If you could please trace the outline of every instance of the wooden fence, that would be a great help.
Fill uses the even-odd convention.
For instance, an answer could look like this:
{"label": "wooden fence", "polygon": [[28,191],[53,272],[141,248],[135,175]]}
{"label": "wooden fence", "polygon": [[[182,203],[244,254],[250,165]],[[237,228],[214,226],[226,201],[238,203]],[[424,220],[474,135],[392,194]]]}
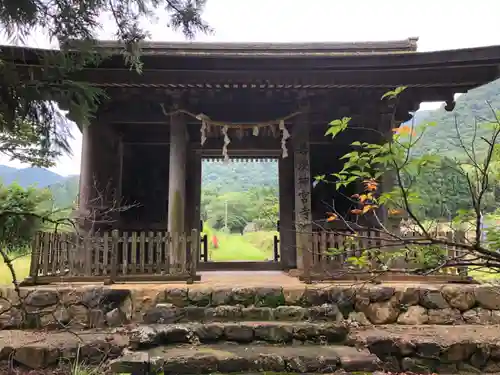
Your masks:
{"label": "wooden fence", "polygon": [[198,230],[194,230],[188,235],[172,235],[167,232],[121,232],[117,231],[94,233],[82,236],[75,233],[60,233],[38,232],[33,240],[30,271],[30,275],[24,284],[41,284],[54,282],[105,281],[112,283],[126,281],[186,281],[190,283],[199,279],[196,273],[196,267],[198,262],[200,241]]}
{"label": "wooden fence", "polygon": [[[402,250],[403,242],[394,244],[394,238],[388,240],[381,231],[371,230],[357,231],[354,237],[351,231],[320,230],[312,233],[311,248],[303,252],[304,262],[304,270],[303,279],[312,280],[342,279],[349,276],[349,267],[353,266],[349,258],[362,256],[363,251],[379,249],[383,253],[389,253]],[[408,268],[418,268],[423,266],[413,261],[409,261],[401,257],[393,256],[391,260],[390,269],[399,270],[400,275],[409,275]],[[467,276],[467,267],[462,267],[438,269],[432,276],[445,276],[457,279]],[[451,242],[455,241],[463,243],[465,237],[464,233],[459,231],[455,232],[450,231],[432,234],[437,238],[444,239]],[[442,246],[449,257],[456,257],[462,254],[462,250],[448,246]],[[403,239],[418,238],[422,237],[417,233],[406,231],[398,236]],[[377,270],[378,266],[373,258],[371,261],[370,270]],[[360,269],[360,274],[371,273],[367,267],[365,270]],[[341,251],[334,250],[339,248]],[[383,269],[379,267],[379,271]]]}

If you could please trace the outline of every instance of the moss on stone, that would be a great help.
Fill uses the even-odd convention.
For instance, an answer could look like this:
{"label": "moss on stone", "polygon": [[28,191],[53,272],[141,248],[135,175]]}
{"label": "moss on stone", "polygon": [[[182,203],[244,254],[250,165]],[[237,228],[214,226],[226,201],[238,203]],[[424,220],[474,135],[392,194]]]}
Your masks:
{"label": "moss on stone", "polygon": [[276,307],[285,305],[285,297],[282,290],[281,289],[279,294],[266,294],[262,296],[256,296],[257,300],[258,298],[257,305],[259,306],[270,307],[275,308]]}

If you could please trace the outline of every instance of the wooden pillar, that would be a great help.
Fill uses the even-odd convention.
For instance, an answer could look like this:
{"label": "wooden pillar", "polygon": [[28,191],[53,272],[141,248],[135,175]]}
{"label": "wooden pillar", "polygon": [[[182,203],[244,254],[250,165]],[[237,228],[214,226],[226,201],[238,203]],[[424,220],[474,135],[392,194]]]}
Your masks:
{"label": "wooden pillar", "polygon": [[200,213],[201,191],[201,154],[193,150],[189,152],[188,161],[188,166],[186,169],[186,193],[185,224],[186,232],[189,232],[193,229],[200,230]]}
{"label": "wooden pillar", "polygon": [[193,198],[193,207],[194,205],[193,214],[193,218],[192,229],[196,229],[200,232],[203,230],[200,228],[201,218],[201,204],[202,182],[202,160],[200,151],[192,154],[194,160],[192,172],[193,174],[193,191],[194,189]]}
{"label": "wooden pillar", "polygon": [[92,180],[91,160],[92,142],[92,137],[90,129],[90,125],[84,125],[82,131],[82,137],[81,160],[79,183],[78,210],[78,217],[83,221],[88,213],[88,204],[90,197],[90,191]]}
{"label": "wooden pillar", "polygon": [[297,267],[297,256],[295,239],[294,220],[294,199],[295,195],[294,182],[294,171],[293,152],[290,152],[288,157],[279,159],[279,215],[280,255],[281,263],[284,269],[289,270]]}
{"label": "wooden pillar", "polygon": [[[193,150],[192,144],[188,146],[189,148],[189,152],[187,157],[186,178],[185,215],[185,229],[186,233],[191,233],[193,229],[197,230],[200,234],[200,212],[201,190],[201,155]],[[187,258],[192,262],[191,256],[193,248],[193,244],[190,244],[189,249],[189,254],[187,254]],[[198,259],[194,260],[197,265]]]}
{"label": "wooden pillar", "polygon": [[[118,149],[118,172],[117,189],[117,193],[116,195],[119,205],[125,205],[128,203],[123,200],[123,179],[124,157],[124,147],[123,138],[120,134],[119,138]],[[120,229],[122,222],[121,215],[121,211],[118,213],[116,229]]]}
{"label": "wooden pillar", "polygon": [[292,137],[294,152],[294,174],[295,196],[295,220],[296,236],[297,268],[302,271],[303,278],[306,282],[310,282],[310,268],[312,264],[312,227],[311,204],[311,191],[310,158],[309,130],[306,115],[300,115],[296,119],[292,132]]}
{"label": "wooden pillar", "polygon": [[[186,140],[187,142],[185,123],[183,114],[178,114],[171,115],[170,122],[170,148],[169,171],[169,190],[168,213],[168,230],[172,236],[179,236],[185,232],[185,220],[186,168]],[[172,247],[172,253],[170,257],[172,264],[179,264],[182,254]]]}
{"label": "wooden pillar", "polygon": [[[78,214],[82,229],[89,230],[111,230],[115,225],[119,210],[118,194],[119,188],[119,135],[102,119],[97,118],[95,123],[85,126],[82,131],[81,169],[78,201],[79,207]],[[103,211],[107,213],[102,216]]]}
{"label": "wooden pillar", "polygon": [[194,212],[193,211],[194,207],[193,200],[194,191],[193,190],[193,155],[188,142],[186,146],[187,153],[186,157],[185,180],[185,205],[184,226],[186,234],[191,232]]}

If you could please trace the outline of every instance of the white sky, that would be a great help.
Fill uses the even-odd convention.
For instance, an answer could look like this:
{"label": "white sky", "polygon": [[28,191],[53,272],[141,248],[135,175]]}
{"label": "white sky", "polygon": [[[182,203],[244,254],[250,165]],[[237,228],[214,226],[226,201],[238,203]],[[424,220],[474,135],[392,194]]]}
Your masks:
{"label": "white sky", "polygon": [[[404,39],[408,37],[419,37],[419,51],[428,51],[494,45],[500,45],[500,34],[498,26],[498,16],[500,12],[500,0],[421,0],[412,2],[400,0],[353,0],[347,1],[321,0],[209,0],[203,16],[215,30],[214,35],[199,35],[195,41],[232,42],[284,42],[371,41]],[[75,128],[72,144],[73,156],[63,156],[52,170],[63,175],[78,174],[80,166],[81,136],[79,130]],[[155,41],[184,41],[182,33],[175,33],[158,21],[148,27]],[[103,17],[103,29],[99,36],[104,39],[111,39],[113,34],[113,26],[107,17]],[[49,47],[50,43],[41,34],[36,36],[26,44],[38,47]],[[4,156],[0,156],[0,164],[22,167],[19,163],[11,162]],[[421,105],[421,108],[435,108],[437,103]],[[166,19],[163,14],[158,14],[158,20]],[[0,42],[7,43],[5,38]]]}

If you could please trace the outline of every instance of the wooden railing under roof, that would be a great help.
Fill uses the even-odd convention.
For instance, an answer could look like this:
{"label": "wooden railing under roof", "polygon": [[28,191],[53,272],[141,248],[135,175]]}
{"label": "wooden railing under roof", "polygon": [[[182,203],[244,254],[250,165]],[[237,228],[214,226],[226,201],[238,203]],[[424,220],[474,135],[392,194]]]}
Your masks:
{"label": "wooden railing under roof", "polygon": [[196,272],[196,268],[199,256],[199,232],[194,230],[189,234],[176,235],[165,232],[120,232],[116,230],[110,232],[94,233],[87,235],[78,235],[74,233],[61,233],[39,232],[35,235],[32,246],[31,263],[29,277],[24,281],[24,285],[35,284],[44,284],[58,282],[71,282],[102,281],[110,283],[132,281],[185,281],[189,283],[200,279]]}
{"label": "wooden railing under roof", "polygon": [[[378,274],[377,265],[372,263],[369,269],[360,268],[357,272],[352,270],[352,264],[349,259],[353,257],[360,257],[364,250],[377,248],[382,252],[392,252],[401,250],[403,243],[399,246],[394,247],[394,238],[390,242],[387,235],[378,230],[356,229],[355,238],[352,231],[345,229],[330,230],[321,228],[314,231],[311,235],[311,247],[303,252],[304,262],[304,268],[301,279],[307,282],[316,281],[356,279],[372,277]],[[394,257],[391,261],[390,270],[383,277],[393,280],[408,280],[413,276],[407,269],[412,268],[418,268],[422,266],[413,262],[409,262],[402,258]],[[428,276],[428,280],[463,280],[467,275],[467,267],[442,268]],[[434,232],[435,237],[446,239],[450,241],[463,239],[465,234],[459,231]],[[462,250],[448,246],[444,247],[448,257],[457,257]],[[399,238],[417,238],[421,235],[416,232],[407,231],[399,234]],[[334,251],[341,248],[341,252]],[[381,276],[385,272],[380,272]]]}

